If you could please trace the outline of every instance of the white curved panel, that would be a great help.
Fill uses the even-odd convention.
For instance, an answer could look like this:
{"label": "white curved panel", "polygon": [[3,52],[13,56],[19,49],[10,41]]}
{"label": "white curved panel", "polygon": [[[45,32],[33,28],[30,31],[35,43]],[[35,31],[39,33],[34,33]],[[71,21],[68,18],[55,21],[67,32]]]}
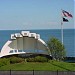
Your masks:
{"label": "white curved panel", "polygon": [[48,45],[41,39],[38,39],[40,42],[46,46]]}
{"label": "white curved panel", "polygon": [[9,54],[9,53],[12,48],[9,47],[10,43],[12,43],[12,41],[8,40],[3,47],[1,51],[0,57],[4,56]]}

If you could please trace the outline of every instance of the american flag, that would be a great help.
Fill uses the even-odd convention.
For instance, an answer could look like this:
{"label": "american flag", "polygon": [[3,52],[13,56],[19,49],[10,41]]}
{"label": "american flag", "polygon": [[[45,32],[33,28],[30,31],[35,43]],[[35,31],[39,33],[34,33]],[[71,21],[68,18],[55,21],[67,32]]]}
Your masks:
{"label": "american flag", "polygon": [[62,10],[62,12],[64,16],[64,17],[68,17],[72,18],[73,17],[72,14],[71,14],[68,12],[64,10]]}

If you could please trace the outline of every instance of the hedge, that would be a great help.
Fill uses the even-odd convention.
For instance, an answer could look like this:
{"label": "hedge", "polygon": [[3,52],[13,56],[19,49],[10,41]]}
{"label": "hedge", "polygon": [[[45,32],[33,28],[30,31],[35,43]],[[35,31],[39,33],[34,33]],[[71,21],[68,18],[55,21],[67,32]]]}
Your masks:
{"label": "hedge", "polygon": [[27,58],[27,62],[47,62],[49,60],[45,57],[39,56],[37,56],[33,58]]}

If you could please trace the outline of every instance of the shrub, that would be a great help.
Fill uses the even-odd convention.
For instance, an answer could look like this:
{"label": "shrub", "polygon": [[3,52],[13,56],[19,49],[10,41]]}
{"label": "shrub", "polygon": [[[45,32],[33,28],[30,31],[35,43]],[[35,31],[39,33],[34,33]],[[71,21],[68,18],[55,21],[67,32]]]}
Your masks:
{"label": "shrub", "polygon": [[39,56],[37,56],[33,58],[27,58],[27,62],[47,62],[49,60],[45,57]]}
{"label": "shrub", "polygon": [[38,56],[36,57],[35,58],[35,62],[47,62],[48,60],[46,57]]}
{"label": "shrub", "polygon": [[34,58],[27,58],[27,62],[34,62]]}
{"label": "shrub", "polygon": [[12,56],[14,57],[10,57],[10,63],[14,64],[15,63],[20,63],[24,61],[24,59],[22,58],[16,57]]}
{"label": "shrub", "polygon": [[10,64],[10,63],[9,59],[5,58],[0,58],[0,67],[6,65]]}

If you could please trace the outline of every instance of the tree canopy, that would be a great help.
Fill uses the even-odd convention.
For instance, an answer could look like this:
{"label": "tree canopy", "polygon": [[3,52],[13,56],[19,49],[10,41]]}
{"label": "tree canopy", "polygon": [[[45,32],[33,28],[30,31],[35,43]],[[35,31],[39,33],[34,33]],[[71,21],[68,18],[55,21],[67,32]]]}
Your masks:
{"label": "tree canopy", "polygon": [[54,37],[53,37],[47,41],[47,44],[51,52],[51,54],[53,58],[54,59],[58,60],[62,60],[64,58],[65,54],[65,48],[63,44],[62,44],[60,40]]}

